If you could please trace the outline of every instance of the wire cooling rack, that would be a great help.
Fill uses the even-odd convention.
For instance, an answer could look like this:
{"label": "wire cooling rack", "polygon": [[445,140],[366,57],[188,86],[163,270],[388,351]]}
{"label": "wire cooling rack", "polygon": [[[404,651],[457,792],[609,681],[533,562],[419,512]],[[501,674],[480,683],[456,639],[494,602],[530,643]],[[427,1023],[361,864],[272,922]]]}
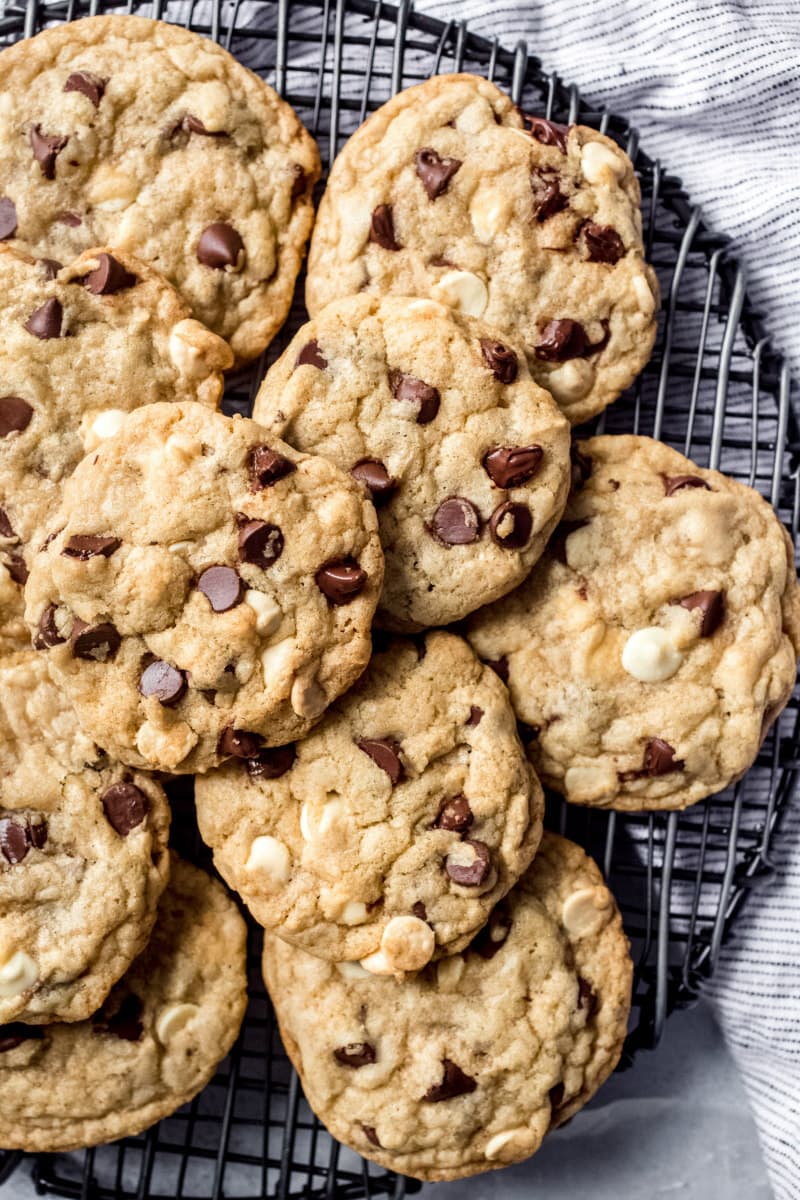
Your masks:
{"label": "wire cooling rack", "polygon": [[[48,25],[99,12],[124,11],[172,19],[217,40],[274,85],[295,107],[319,142],[326,163],[367,114],[399,89],[440,72],[467,70],[493,78],[525,108],[565,122],[578,120],[615,137],[633,158],[641,180],[646,248],[660,278],[664,300],[657,346],[651,362],[633,388],[590,428],[598,431],[642,433],[660,437],[704,465],[722,469],[768,496],[797,540],[800,508],[797,455],[800,447],[787,368],[773,352],[746,295],[743,274],[727,251],[727,239],[707,227],[677,178],[639,149],[637,133],[624,119],[583,102],[578,90],[545,73],[521,42],[513,51],[469,32],[464,23],[443,24],[412,11],[409,2],[394,6],[375,0],[185,0],[172,4],[31,1],[24,5],[8,4],[0,17],[0,44],[34,34]],[[771,880],[770,847],[800,768],[797,697],[767,737],[755,766],[737,786],[683,813],[629,815],[568,808],[554,797],[548,801],[548,824],[580,842],[598,859],[622,907],[636,962],[634,1008],[623,1064],[660,1038],[668,1012],[691,1003],[713,971],[721,947],[750,891]],[[141,1137],[87,1152],[28,1159],[39,1192],[92,1200],[139,1198],[303,1197],[307,1200],[413,1194],[421,1185],[387,1173],[337,1145],[313,1118],[284,1055],[260,977],[258,930],[251,928],[251,1002],[240,1041],[210,1086],[191,1104]],[[254,370],[231,379],[226,399],[227,410],[247,412],[264,372],[305,316],[299,299],[284,333]],[[175,825],[193,842],[190,784],[174,787]],[[0,1184],[26,1159],[22,1155],[0,1153]]]}

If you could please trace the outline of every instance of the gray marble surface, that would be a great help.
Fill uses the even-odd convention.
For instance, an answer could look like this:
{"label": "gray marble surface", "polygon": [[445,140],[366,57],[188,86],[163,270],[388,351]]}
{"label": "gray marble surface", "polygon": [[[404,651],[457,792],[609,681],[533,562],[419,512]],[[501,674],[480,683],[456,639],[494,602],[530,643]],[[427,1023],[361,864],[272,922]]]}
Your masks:
{"label": "gray marble surface", "polygon": [[[668,1022],[665,1038],[657,1051],[639,1055],[632,1070],[613,1076],[593,1103],[562,1130],[549,1137],[538,1154],[526,1164],[468,1181],[424,1187],[421,1200],[773,1200],[743,1087],[709,1010],[702,1004],[690,1012],[675,1014]],[[27,1173],[20,1171],[0,1189],[0,1200],[34,1200],[35,1193]]]}

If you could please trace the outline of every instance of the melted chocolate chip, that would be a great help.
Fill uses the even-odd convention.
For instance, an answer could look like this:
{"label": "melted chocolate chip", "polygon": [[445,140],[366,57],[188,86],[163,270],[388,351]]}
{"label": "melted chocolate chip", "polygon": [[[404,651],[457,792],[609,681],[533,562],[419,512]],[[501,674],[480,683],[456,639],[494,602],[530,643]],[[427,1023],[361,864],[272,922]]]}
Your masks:
{"label": "melted chocolate chip", "polygon": [[480,338],[480,345],[484,359],[498,381],[504,384],[512,384],[517,377],[518,369],[518,361],[516,353],[512,349],[501,342],[491,338]]}
{"label": "melted chocolate chip", "polygon": [[138,282],[137,277],[126,269],[118,260],[107,252],[96,255],[98,266],[86,275],[80,281],[89,292],[96,295],[110,295],[131,288]]}
{"label": "melted chocolate chip", "polygon": [[49,180],[53,180],[55,176],[56,159],[69,140],[67,136],[49,135],[42,132],[41,124],[31,127],[29,138],[32,151],[44,177]]}
{"label": "melted chocolate chip", "polygon": [[323,370],[328,367],[328,361],[321,352],[317,339],[313,339],[302,347],[295,361],[295,369],[303,365],[310,365],[318,369]]}
{"label": "melted chocolate chip", "polygon": [[403,247],[396,241],[392,205],[383,204],[376,207],[372,213],[369,236],[369,241],[391,251],[398,251]]}
{"label": "melted chocolate chip", "polygon": [[106,819],[115,831],[122,837],[126,837],[144,821],[150,810],[150,801],[143,791],[131,782],[121,782],[112,785],[103,793],[101,800]]}
{"label": "melted chocolate chip", "polygon": [[216,222],[205,228],[198,242],[196,256],[201,264],[210,268],[221,270],[227,267],[236,267],[244,253],[244,242],[236,229],[226,223]]}
{"label": "melted chocolate chip", "polygon": [[568,203],[567,197],[562,194],[559,187],[559,178],[557,174],[540,168],[533,168],[530,174],[530,184],[533,197],[534,215],[537,222],[542,223],[564,209]]}
{"label": "melted chocolate chip", "polygon": [[497,447],[487,453],[482,460],[482,465],[495,485],[505,489],[521,486],[532,478],[540,468],[544,456],[543,449],[537,445],[522,447]]}
{"label": "melted chocolate chip", "polygon": [[218,753],[226,757],[235,757],[250,760],[258,758],[261,752],[263,737],[259,734],[243,730],[236,729],[232,726],[228,726],[222,732],[218,740]]}
{"label": "melted chocolate chip", "polygon": [[478,510],[468,499],[461,497],[451,497],[440,504],[433,516],[431,531],[438,540],[447,546],[469,544],[479,539],[481,522]]}
{"label": "melted chocolate chip", "polygon": [[468,799],[461,793],[445,801],[440,808],[432,827],[452,831],[463,833],[472,825],[474,818]]}
{"label": "melted chocolate chip", "polygon": [[291,168],[293,177],[292,186],[290,197],[292,201],[296,200],[303,196],[307,189],[307,179],[306,172],[300,164],[294,163]]}
{"label": "melted chocolate chip", "polygon": [[392,786],[404,779],[404,768],[400,757],[401,747],[399,741],[393,738],[384,738],[382,739],[362,739],[355,741],[358,748],[370,758],[382,770],[389,776]]}
{"label": "melted chocolate chip", "polygon": [[582,227],[581,231],[590,261],[609,264],[614,264],[622,258],[625,252],[624,245],[620,236],[611,226],[604,226],[588,220]]}
{"label": "melted chocolate chip", "polygon": [[244,592],[244,585],[239,575],[233,568],[222,565],[217,565],[208,568],[202,572],[197,581],[197,587],[208,599],[213,611],[218,613],[227,611],[241,603]]}
{"label": "melted chocolate chip", "polygon": [[578,982],[578,995],[577,1008],[581,1010],[585,1009],[587,1013],[587,1020],[591,1019],[598,1007],[599,1002],[597,997],[590,984],[583,977],[579,977]]}
{"label": "melted chocolate chip", "polygon": [[[459,844],[459,848],[448,855],[445,861],[445,868],[448,875],[456,884],[469,887],[481,885],[485,881],[491,870],[491,861],[490,850],[483,842],[466,838]],[[460,861],[459,849],[464,846],[471,847],[472,853],[470,861],[466,863]]]}
{"label": "melted chocolate chip", "polygon": [[542,144],[556,147],[566,154],[567,149],[567,142],[570,126],[561,124],[523,112],[522,116],[525,127],[534,139]]}
{"label": "melted chocolate chip", "polygon": [[[58,213],[55,218],[56,222],[71,228],[76,228],[82,226],[82,219],[79,214],[74,212],[65,210]],[[43,261],[52,261],[50,260],[40,260]]]}
{"label": "melted chocolate chip", "polygon": [[493,958],[505,943],[511,930],[512,924],[511,916],[506,903],[502,900],[492,912],[486,925],[479,932],[470,945],[469,949],[477,953],[483,958],[488,960]]}
{"label": "melted chocolate chip", "polygon": [[26,835],[31,846],[36,849],[41,849],[47,844],[49,828],[46,818],[40,818],[34,822],[29,819],[26,826]]}
{"label": "melted chocolate chip", "polygon": [[9,395],[0,397],[0,438],[4,438],[15,432],[21,432],[25,430],[31,421],[34,410],[28,402],[18,396]]}
{"label": "melted chocolate chip", "polygon": [[250,468],[251,490],[256,491],[272,486],[277,482],[295,471],[296,467],[288,458],[264,445],[254,447],[250,456]]}
{"label": "melted chocolate chip", "polygon": [[648,741],[645,750],[642,769],[619,773],[620,781],[625,782],[646,777],[656,777],[676,771],[683,770],[684,760],[675,760],[675,750],[669,743],[659,738],[653,738]]}
{"label": "melted chocolate chip", "polygon": [[362,459],[353,466],[350,472],[353,477],[367,487],[376,508],[385,505],[397,485],[382,462],[376,459]]}
{"label": "melted chocolate chip", "polygon": [[416,420],[418,424],[428,424],[436,417],[440,406],[440,394],[438,390],[420,379],[397,370],[390,370],[389,375],[389,382],[392,395],[398,400],[412,404],[417,410]]}
{"label": "melted chocolate chip", "polygon": [[484,714],[484,710],[478,706],[472,705],[470,708],[470,713],[466,724],[471,727],[477,726],[480,722]]}
{"label": "melted chocolate chip", "polygon": [[5,563],[6,569],[14,582],[21,587],[26,584],[29,574],[28,567],[23,557],[18,554],[11,553],[7,555]]}
{"label": "melted chocolate chip", "polygon": [[9,864],[15,865],[21,862],[28,853],[29,844],[25,826],[9,818],[5,818],[0,821],[0,852]]}
{"label": "melted chocolate chip", "polygon": [[490,535],[496,543],[506,549],[523,549],[528,543],[531,536],[533,524],[531,512],[525,504],[513,502],[504,502],[493,511],[489,521]]}
{"label": "melted chocolate chip", "polygon": [[378,1138],[376,1130],[374,1126],[361,1123],[361,1127],[368,1141],[374,1146],[381,1149],[381,1144]]}
{"label": "melted chocolate chip", "polygon": [[702,637],[711,637],[722,623],[725,613],[725,595],[724,591],[702,590],[671,602],[691,611],[697,609],[701,610],[702,616],[700,631]]}
{"label": "melted chocolate chip", "polygon": [[75,617],[70,637],[73,657],[100,662],[110,661],[114,658],[121,644],[121,636],[113,624],[104,622],[94,625],[88,625]]}
{"label": "melted chocolate chip", "polygon": [[67,79],[63,89],[65,93],[74,92],[79,92],[88,98],[96,109],[98,108],[105,91],[107,81],[88,71],[80,71],[71,74]]}
{"label": "melted chocolate chip", "polygon": [[689,475],[680,475],[675,477],[665,476],[662,477],[666,497],[670,497],[677,491],[687,488],[699,488],[710,491],[713,490],[707,482],[700,477]]}
{"label": "melted chocolate chip", "polygon": [[241,561],[267,569],[281,556],[284,546],[284,540],[282,532],[278,526],[259,520],[248,520],[240,529],[238,537],[239,554]]}
{"label": "melted chocolate chip", "polygon": [[326,563],[315,574],[316,584],[331,604],[338,606],[349,604],[362,592],[367,582],[367,574],[354,559],[347,558]]}
{"label": "melted chocolate chip", "polygon": [[441,1083],[433,1085],[426,1091],[422,1099],[428,1102],[439,1102],[449,1100],[456,1097],[474,1092],[477,1087],[477,1081],[468,1075],[449,1059],[445,1057],[442,1061],[443,1075]]}
{"label": "melted chocolate chip", "polygon": [[192,114],[186,114],[183,118],[180,124],[184,131],[190,134],[194,133],[201,136],[216,138],[225,138],[229,136],[225,130],[208,130],[204,124],[199,118]]}
{"label": "melted chocolate chip", "polygon": [[376,1052],[374,1046],[366,1041],[359,1043],[351,1043],[333,1050],[333,1055],[336,1061],[342,1066],[357,1069],[376,1062]]}
{"label": "melted chocolate chip", "polygon": [[15,205],[11,199],[7,197],[0,197],[0,240],[6,240],[13,237],[17,230],[18,219]]}
{"label": "melted chocolate chip", "polygon": [[165,707],[173,707],[180,701],[187,689],[186,673],[162,660],[156,660],[144,668],[139,683],[139,691],[145,698],[154,697]]}
{"label": "melted chocolate chip", "polygon": [[57,339],[61,337],[63,310],[61,303],[56,298],[50,298],[42,305],[31,313],[28,319],[24,324],[24,328],[32,335],[41,340]]}
{"label": "melted chocolate chip", "polygon": [[509,677],[509,664],[507,656],[502,656],[496,660],[483,660],[485,665],[494,671],[503,682],[507,684]]}
{"label": "melted chocolate chip", "polygon": [[421,901],[416,901],[412,906],[412,914],[419,919],[427,922],[427,910],[425,904]]}
{"label": "melted chocolate chip", "polygon": [[42,269],[42,272],[46,280],[50,281],[56,278],[63,265],[56,260],[48,258],[42,258],[37,261]]}
{"label": "melted chocolate chip", "polygon": [[29,1025],[22,1023],[16,1022],[0,1026],[0,1054],[7,1052],[14,1049],[28,1040],[41,1040],[44,1036],[44,1027]]}
{"label": "melted chocolate chip", "polygon": [[56,605],[50,604],[42,613],[39,620],[37,632],[34,638],[34,649],[45,649],[65,642],[66,638],[60,634],[55,622]]}
{"label": "melted chocolate chip", "polygon": [[93,1028],[93,1033],[99,1035],[105,1034],[114,1036],[120,1039],[133,1042],[139,1041],[143,1033],[143,1025],[141,1019],[144,1009],[143,1002],[136,996],[131,994],[126,996],[115,1012],[109,1015],[105,1007],[92,1018]]}
{"label": "melted chocolate chip", "polygon": [[429,200],[433,201],[447,191],[450,181],[457,172],[462,164],[461,160],[449,157],[441,157],[434,149],[427,147],[417,151],[415,155],[416,173],[426,192]]}
{"label": "melted chocolate chip", "polygon": [[[13,540],[18,542],[19,538],[15,533],[5,509],[0,508],[0,537]],[[0,401],[0,406],[2,406],[2,401]],[[0,408],[0,413],[3,410]]]}
{"label": "melted chocolate chip", "polygon": [[114,536],[88,535],[73,535],[66,542],[61,552],[63,556],[74,558],[85,561],[91,558],[101,556],[108,559],[121,545],[121,540]]}
{"label": "melted chocolate chip", "polygon": [[564,318],[549,321],[542,330],[542,339],[535,349],[536,357],[549,362],[563,362],[576,357],[585,357],[599,352],[607,345],[609,338],[608,323],[604,322],[605,334],[597,343],[590,342],[582,325],[572,319]]}
{"label": "melted chocolate chip", "polygon": [[296,759],[296,750],[293,744],[283,746],[261,749],[255,757],[246,759],[244,765],[250,775],[257,778],[272,779],[280,778],[290,770]]}

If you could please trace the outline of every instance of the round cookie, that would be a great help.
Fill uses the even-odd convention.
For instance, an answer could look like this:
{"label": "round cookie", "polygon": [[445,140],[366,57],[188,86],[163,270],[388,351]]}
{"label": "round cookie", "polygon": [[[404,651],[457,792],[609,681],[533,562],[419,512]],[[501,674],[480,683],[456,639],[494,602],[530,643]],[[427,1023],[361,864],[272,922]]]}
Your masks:
{"label": "round cookie", "polygon": [[176,292],[154,269],[116,250],[95,248],[59,270],[57,263],[37,261],[0,243],[0,562],[0,636],[29,643],[22,619],[22,590],[32,553],[41,542],[60,501],[62,485],[82,457],[118,428],[127,411],[158,400],[196,400],[216,407],[223,390],[222,371],[234,363],[228,345],[193,318]]}
{"label": "round cookie", "polygon": [[643,257],[639,186],[628,156],[609,138],[585,126],[564,126],[522,113],[493,83],[472,75],[438,76],[396,95],[361,126],[336,159],[319,210],[310,250],[306,300],[311,315],[335,298],[363,291],[430,297],[492,324],[504,336],[524,345],[533,379],[549,390],[574,425],[600,412],[631,383],[648,359],[655,339],[659,284]]}
{"label": "round cookie", "polygon": [[161,786],[152,778],[129,771],[107,759],[81,730],[62,692],[50,679],[45,656],[29,650],[0,658],[0,1025],[15,1022],[81,1021],[93,1013],[148,940],[168,874],[169,807]]}
{"label": "round cookie", "polygon": [[239,363],[259,355],[286,318],[313,216],[312,190],[321,170],[316,145],[295,114],[276,92],[214,42],[174,25],[133,15],[94,16],[50,29],[0,52],[0,238],[37,256],[68,262],[86,248],[110,242],[156,266],[177,288],[197,318],[230,342]]}
{"label": "round cookie", "polygon": [[396,641],[374,656],[366,673],[305,740],[245,764],[230,763],[196,781],[196,807],[201,834],[214,851],[215,865],[263,925],[313,954],[336,961],[360,960],[370,972],[401,975],[466,945],[530,863],[542,832],[543,793],[522,751],[506,690],[490,669],[481,665],[462,638],[434,632],[418,642]]}
{"label": "round cookie", "polygon": [[381,589],[383,564],[374,509],[358,484],[325,459],[298,454],[248,419],[227,417],[190,403],[150,405],[127,416],[120,432],[84,459],[68,482],[51,539],[35,559],[26,589],[27,619],[90,737],[116,758],[133,766],[183,773],[204,771],[230,756],[253,758],[262,746],[280,745],[303,735],[363,670],[371,652],[370,625]]}
{"label": "round cookie", "polygon": [[177,858],[173,858],[170,883],[162,898],[156,924],[148,946],[90,1021],[41,1027],[18,1025],[0,1027],[0,1087],[5,1101],[0,1112],[0,1142],[5,1148],[50,1152],[74,1149],[137,1134],[184,1104],[207,1084],[236,1039],[246,1005],[246,927],[234,904],[217,881]]}
{"label": "round cookie", "polygon": [[408,979],[377,978],[349,964],[329,964],[266,934],[263,967],[285,1045],[312,1108],[336,1138],[389,1169],[427,1181],[453,1180],[522,1160],[537,1150],[547,1130],[567,1120],[592,1096],[616,1065],[625,1039],[633,969],[619,914],[595,864],[575,845],[547,832],[533,864],[464,954],[446,958]]}
{"label": "round cookie", "polygon": [[520,589],[472,617],[467,633],[479,657],[494,664],[508,684],[517,716],[530,727],[529,755],[542,779],[575,803],[630,810],[683,808],[735,782],[754,761],[765,733],[792,694],[800,645],[800,599],[790,538],[760,494],[714,471],[704,470],[669,447],[642,436],[606,436],[579,443],[576,464],[584,479],[536,572]]}
{"label": "round cookie", "polygon": [[387,567],[379,617],[385,627],[405,632],[454,621],[512,589],[529,573],[564,508],[569,480],[569,427],[549,395],[532,381],[518,343],[501,339],[494,329],[430,301],[363,295],[334,302],[301,329],[268,374],[255,402],[254,418],[298,449],[327,456],[362,482],[376,503]]}

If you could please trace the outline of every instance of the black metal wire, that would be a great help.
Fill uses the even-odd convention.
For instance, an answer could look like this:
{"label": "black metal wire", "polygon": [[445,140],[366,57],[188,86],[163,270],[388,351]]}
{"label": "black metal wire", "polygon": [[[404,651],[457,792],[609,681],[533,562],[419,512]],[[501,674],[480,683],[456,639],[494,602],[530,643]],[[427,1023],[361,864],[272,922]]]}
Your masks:
{"label": "black metal wire", "polygon": [[[579,120],[616,138],[633,157],[642,185],[645,246],[661,280],[664,301],[656,352],[634,387],[590,427],[596,431],[645,433],[662,438],[703,464],[723,469],[768,496],[797,541],[800,518],[799,437],[787,367],[772,350],[758,316],[748,304],[743,274],[728,252],[728,240],[707,226],[675,177],[639,150],[637,133],[624,118],[589,105],[554,73],[546,76],[523,42],[511,50],[472,33],[463,22],[442,23],[413,11],[408,0],[396,6],[375,0],[186,0],[173,9],[182,25],[215,38],[269,81],[292,103],[318,139],[327,164],[358,124],[396,90],[440,72],[466,69],[494,79],[525,107],[560,120]],[[774,873],[769,852],[783,811],[794,793],[800,762],[800,714],[796,696],[767,738],[754,767],[737,787],[679,814],[616,814],[573,808],[550,796],[547,823],[583,844],[599,861],[621,904],[636,963],[633,1016],[623,1064],[659,1038],[670,1010],[692,1003],[713,971],[723,943],[750,892],[769,883]],[[209,1087],[188,1106],[141,1137],[83,1153],[59,1156],[0,1154],[0,1184],[17,1168],[31,1167],[39,1192],[90,1200],[191,1197],[304,1198],[407,1196],[420,1185],[380,1170],[333,1142],[310,1112],[282,1050],[260,976],[258,930],[250,929],[251,1002],[240,1041]],[[121,11],[172,17],[171,7],[132,0],[32,0],[7,6],[0,20],[0,44],[32,35],[47,25],[96,12]],[[248,412],[261,377],[304,318],[300,289],[286,329],[254,370],[231,379],[226,396],[226,411]],[[185,783],[173,787],[173,803],[182,813],[175,826],[191,831],[191,799]],[[190,832],[183,849],[197,855],[200,842]]]}

